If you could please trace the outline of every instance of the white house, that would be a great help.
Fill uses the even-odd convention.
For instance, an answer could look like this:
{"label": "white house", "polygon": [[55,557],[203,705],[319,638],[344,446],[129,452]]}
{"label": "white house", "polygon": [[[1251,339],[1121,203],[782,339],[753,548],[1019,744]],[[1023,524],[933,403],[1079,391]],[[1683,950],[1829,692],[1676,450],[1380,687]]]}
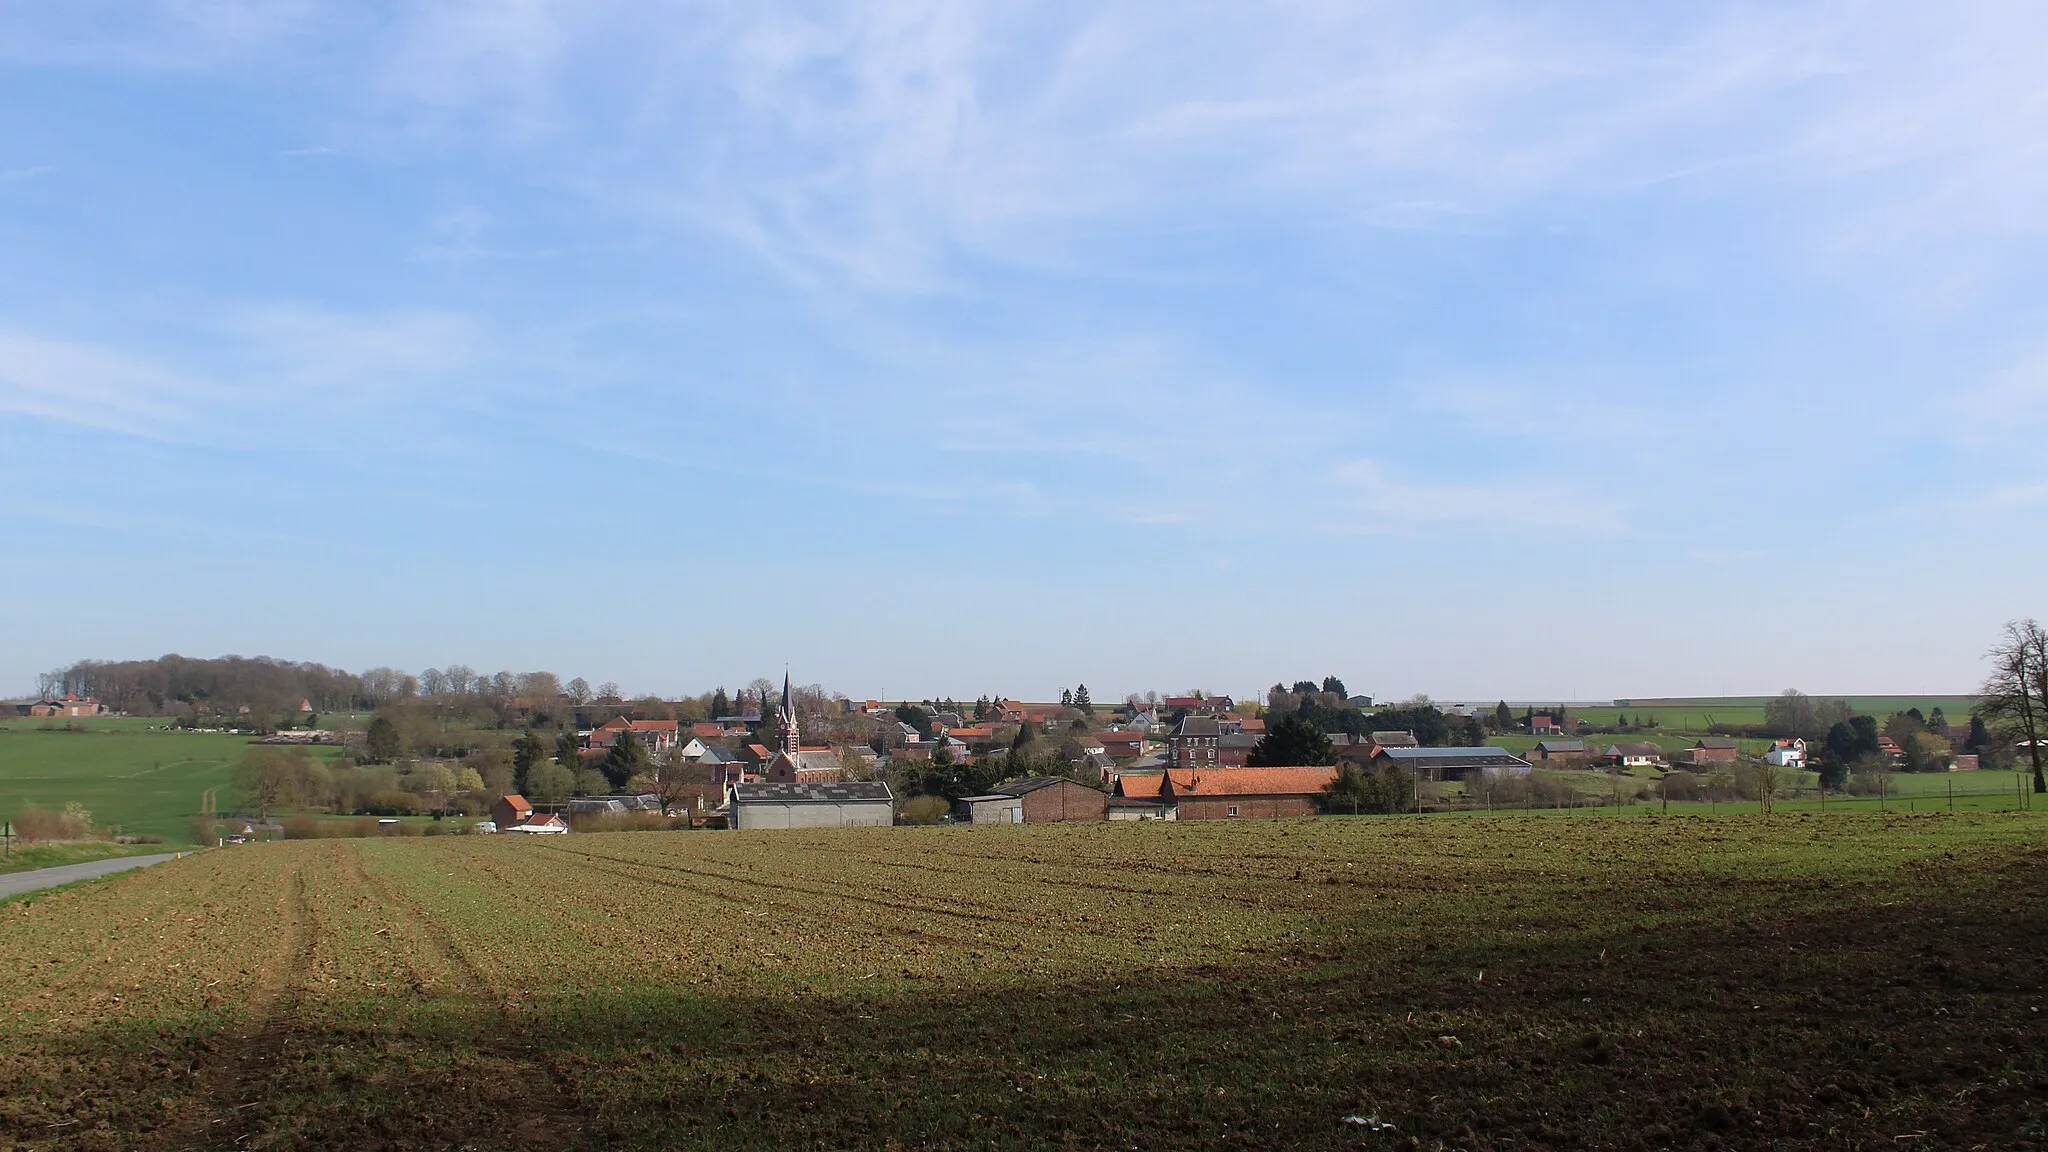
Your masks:
{"label": "white house", "polygon": [[1807,762],[1807,744],[1802,738],[1778,739],[1764,755],[1765,761],[1773,765],[1798,769],[1805,769]]}

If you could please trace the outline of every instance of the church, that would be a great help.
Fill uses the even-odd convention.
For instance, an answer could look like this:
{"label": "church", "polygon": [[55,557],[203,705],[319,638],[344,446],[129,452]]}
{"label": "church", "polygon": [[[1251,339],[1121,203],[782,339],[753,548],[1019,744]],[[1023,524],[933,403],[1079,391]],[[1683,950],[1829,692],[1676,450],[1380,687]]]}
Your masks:
{"label": "church", "polygon": [[787,671],[777,715],[778,748],[761,773],[761,780],[773,783],[817,784],[838,782],[844,779],[844,769],[838,752],[828,747],[802,747],[800,740],[800,726],[789,676]]}

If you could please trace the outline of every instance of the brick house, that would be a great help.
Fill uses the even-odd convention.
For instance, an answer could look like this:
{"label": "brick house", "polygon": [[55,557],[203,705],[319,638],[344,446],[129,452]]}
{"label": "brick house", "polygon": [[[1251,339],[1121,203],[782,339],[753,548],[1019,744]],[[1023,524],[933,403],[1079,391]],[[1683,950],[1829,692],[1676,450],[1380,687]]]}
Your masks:
{"label": "brick house", "polygon": [[1706,737],[1698,740],[1687,750],[1689,761],[1694,764],[1733,763],[1738,757],[1738,745],[1736,739],[1713,737]]}
{"label": "brick house", "polygon": [[680,724],[674,720],[633,720],[621,716],[613,718],[591,732],[586,742],[586,748],[608,749],[623,731],[632,731],[643,746],[651,753],[667,752],[680,744]]}
{"label": "brick house", "polygon": [[1176,768],[1221,767],[1218,745],[1220,738],[1220,725],[1212,718],[1189,715],[1180,723],[1167,739],[1167,765]]}
{"label": "brick house", "polygon": [[1119,730],[1097,733],[1095,738],[1109,757],[1120,760],[1135,758],[1143,754],[1144,748],[1144,733],[1140,730]]}
{"label": "brick house", "polygon": [[523,796],[516,794],[507,794],[499,797],[493,801],[491,811],[493,820],[501,831],[524,823],[534,815],[534,808]]}
{"label": "brick house", "polygon": [[1179,820],[1296,817],[1314,815],[1319,811],[1319,798],[1338,774],[1334,766],[1301,767],[1167,769],[1160,792],[1162,802],[1172,804]]}
{"label": "brick house", "polygon": [[1063,777],[1028,777],[1003,784],[991,789],[991,793],[1017,797],[1022,803],[1022,821],[1027,824],[1067,822],[1100,822],[1106,820],[1109,795],[1103,791]]}
{"label": "brick house", "polygon": [[1537,714],[1532,717],[1530,724],[1530,733],[1534,735],[1556,735],[1563,733],[1563,728],[1551,714]]}

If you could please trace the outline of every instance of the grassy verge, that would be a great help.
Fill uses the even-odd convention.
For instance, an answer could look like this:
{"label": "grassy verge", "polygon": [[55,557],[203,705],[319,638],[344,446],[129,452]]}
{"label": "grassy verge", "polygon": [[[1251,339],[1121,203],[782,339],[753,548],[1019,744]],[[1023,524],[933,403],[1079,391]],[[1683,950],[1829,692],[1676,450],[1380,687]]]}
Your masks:
{"label": "grassy verge", "polygon": [[10,855],[0,858],[0,875],[71,864],[138,855],[148,855],[179,850],[174,846],[159,844],[122,845],[107,841],[88,840],[47,843],[15,844]]}

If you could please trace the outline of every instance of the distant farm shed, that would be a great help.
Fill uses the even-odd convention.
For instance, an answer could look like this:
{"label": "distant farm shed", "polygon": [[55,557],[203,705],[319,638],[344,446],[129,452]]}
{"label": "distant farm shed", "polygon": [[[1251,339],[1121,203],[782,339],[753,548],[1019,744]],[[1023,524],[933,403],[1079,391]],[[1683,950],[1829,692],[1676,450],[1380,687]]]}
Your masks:
{"label": "distant farm shed", "polygon": [[955,802],[953,812],[955,819],[972,824],[1018,824],[1024,822],[1022,798],[1000,793],[965,797]]}
{"label": "distant farm shed", "polygon": [[992,789],[993,793],[1015,797],[1021,801],[1022,822],[1029,824],[1064,822],[1101,822],[1107,818],[1108,794],[1065,777],[1028,777],[1005,783]]}
{"label": "distant farm shed", "polygon": [[746,783],[733,786],[729,821],[736,830],[892,826],[894,798],[886,782],[846,782],[810,784],[782,783]]}

